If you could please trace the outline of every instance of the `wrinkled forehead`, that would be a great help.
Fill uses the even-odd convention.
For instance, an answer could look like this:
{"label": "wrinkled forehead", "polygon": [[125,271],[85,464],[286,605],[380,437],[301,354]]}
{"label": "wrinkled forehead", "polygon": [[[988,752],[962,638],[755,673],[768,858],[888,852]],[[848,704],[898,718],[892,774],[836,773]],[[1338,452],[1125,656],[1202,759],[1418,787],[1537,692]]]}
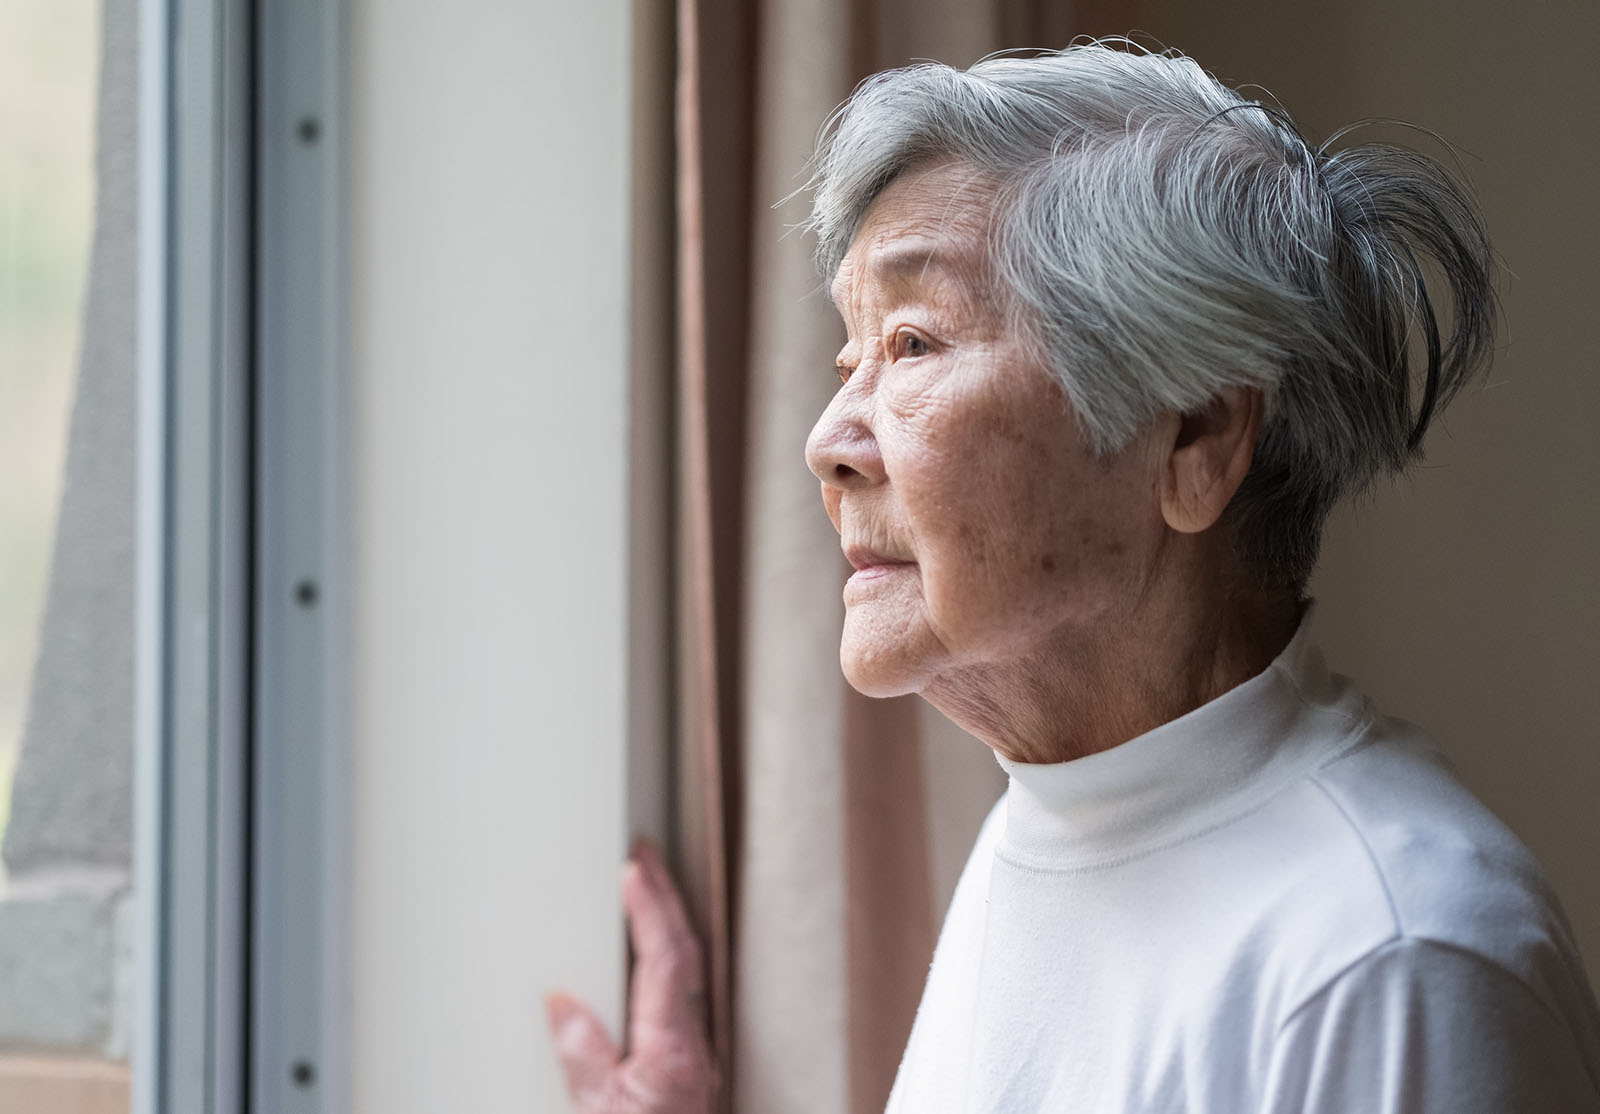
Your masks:
{"label": "wrinkled forehead", "polygon": [[865,287],[898,289],[909,286],[962,286],[970,294],[981,294],[992,284],[989,245],[995,214],[997,190],[993,180],[965,163],[945,163],[903,172],[882,191],[867,210],[830,284],[830,299],[842,309]]}

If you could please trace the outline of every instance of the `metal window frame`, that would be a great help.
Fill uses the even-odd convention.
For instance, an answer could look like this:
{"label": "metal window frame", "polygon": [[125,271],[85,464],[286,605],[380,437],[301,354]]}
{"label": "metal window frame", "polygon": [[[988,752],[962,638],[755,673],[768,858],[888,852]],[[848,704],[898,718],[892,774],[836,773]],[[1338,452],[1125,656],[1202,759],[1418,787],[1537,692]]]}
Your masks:
{"label": "metal window frame", "polygon": [[253,899],[252,1110],[304,1114],[347,1109],[348,1090],[345,1042],[349,784],[344,702],[346,587],[346,437],[343,214],[345,208],[344,5],[320,0],[271,0],[258,6],[257,397],[258,412],[256,654]]}
{"label": "metal window frame", "polygon": [[346,657],[333,649],[341,602],[338,462],[332,448],[342,443],[339,223],[342,209],[341,6],[302,0],[142,0],[140,26],[139,511],[136,659],[136,901],[139,915],[133,1097],[137,1114],[242,1114],[250,1110],[312,1112],[344,1108],[341,956],[345,790],[333,669]]}
{"label": "metal window frame", "polygon": [[252,153],[251,11],[247,0],[145,0],[140,22],[139,520],[136,667],[136,895],[140,916],[133,1086],[137,1114],[237,1114],[244,1109],[247,896],[251,506],[248,489],[252,458],[250,328]]}

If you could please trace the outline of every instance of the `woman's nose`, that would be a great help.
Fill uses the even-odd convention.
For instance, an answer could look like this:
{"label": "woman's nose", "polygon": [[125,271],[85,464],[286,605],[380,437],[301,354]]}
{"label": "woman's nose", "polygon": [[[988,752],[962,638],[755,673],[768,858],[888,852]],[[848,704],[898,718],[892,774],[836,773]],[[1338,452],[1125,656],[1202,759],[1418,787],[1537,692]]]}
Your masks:
{"label": "woman's nose", "polygon": [[868,400],[854,396],[848,385],[837,393],[812,430],[806,444],[806,464],[823,484],[841,490],[863,487],[883,481],[884,475],[882,457],[865,412]]}

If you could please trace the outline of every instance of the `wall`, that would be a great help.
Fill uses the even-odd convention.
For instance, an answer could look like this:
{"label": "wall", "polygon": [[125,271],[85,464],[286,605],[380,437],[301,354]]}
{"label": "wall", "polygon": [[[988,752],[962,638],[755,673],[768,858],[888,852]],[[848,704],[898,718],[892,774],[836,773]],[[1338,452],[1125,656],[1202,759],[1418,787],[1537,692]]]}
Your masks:
{"label": "wall", "polygon": [[1600,760],[1595,749],[1600,693],[1600,506],[1593,489],[1600,474],[1600,389],[1590,328],[1600,260],[1600,217],[1594,202],[1600,128],[1600,8],[1587,0],[1507,6],[1490,0],[1351,0],[1319,5],[1282,5],[1260,0],[1147,0],[1142,28],[1191,55],[1226,82],[1263,84],[1314,134],[1368,116],[1398,117],[1434,130],[1455,144],[1479,193],[1507,273],[1501,289],[1507,327],[1489,380],[1462,397],[1430,437],[1426,466],[1335,519],[1315,586],[1320,634],[1334,667],[1358,678],[1386,710],[1423,724],[1442,745],[1475,791],[1511,825],[1545,863],[1573,921],[1591,973],[1600,971],[1600,883],[1594,872],[1594,848],[1600,845]]}
{"label": "wall", "polygon": [[566,1108],[543,1023],[543,994],[565,986],[619,1018],[624,947],[615,886],[625,847],[630,319],[632,18],[628,5],[499,0],[357,0],[351,7],[351,274],[355,518],[352,1092],[357,1113],[551,1111]]}

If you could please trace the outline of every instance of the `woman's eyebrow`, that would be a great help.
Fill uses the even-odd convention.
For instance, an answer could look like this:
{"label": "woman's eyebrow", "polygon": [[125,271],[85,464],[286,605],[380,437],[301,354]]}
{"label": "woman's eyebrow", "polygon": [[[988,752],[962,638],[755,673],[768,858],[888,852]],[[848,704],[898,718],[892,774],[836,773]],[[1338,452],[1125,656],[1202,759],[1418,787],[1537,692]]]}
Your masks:
{"label": "woman's eyebrow", "polygon": [[947,277],[953,273],[948,250],[939,244],[913,241],[888,245],[871,253],[866,262],[868,271],[881,282],[894,285],[925,285],[930,277]]}
{"label": "woman's eyebrow", "polygon": [[951,252],[947,245],[922,241],[887,245],[873,250],[849,278],[841,269],[829,291],[831,302],[838,308],[849,300],[854,282],[864,276],[870,281],[896,293],[952,285],[966,287],[965,277],[970,273],[961,251]]}

